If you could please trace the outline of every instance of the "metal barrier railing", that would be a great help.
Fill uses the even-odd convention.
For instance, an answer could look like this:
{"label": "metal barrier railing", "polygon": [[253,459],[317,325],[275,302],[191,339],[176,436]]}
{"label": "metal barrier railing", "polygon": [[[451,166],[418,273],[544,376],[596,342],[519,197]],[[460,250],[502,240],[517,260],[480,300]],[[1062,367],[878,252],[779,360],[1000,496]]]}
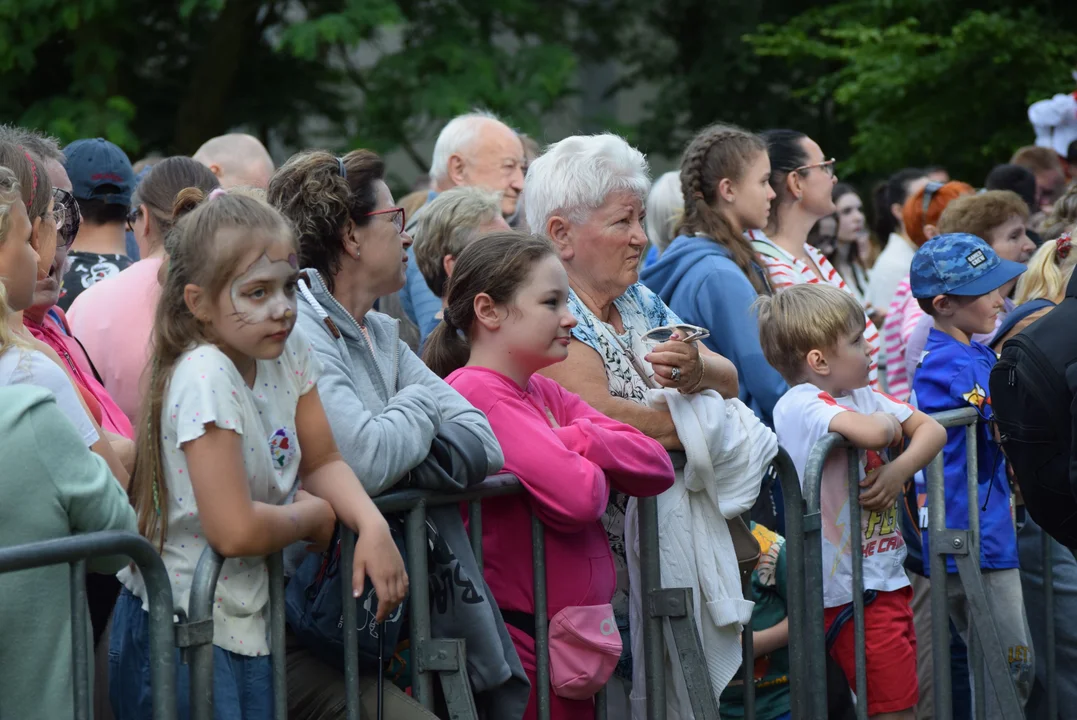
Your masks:
{"label": "metal barrier railing", "polygon": [[[942,452],[931,461],[925,472],[928,496],[931,582],[931,604],[935,718],[952,720],[952,689],[950,671],[950,627],[947,594],[947,557],[954,558],[969,607],[969,656],[978,718],[985,712],[983,664],[987,667],[998,702],[1006,718],[1025,717],[1005,657],[996,624],[988,604],[980,567],[979,488],[976,426],[981,417],[973,407],[934,414],[933,418],[946,428],[964,426],[966,435],[969,530],[946,527],[945,483]],[[790,606],[791,675],[803,673],[793,687],[793,718],[823,720],[827,711],[821,533],[820,492],[823,469],[832,450],[850,447],[842,436],[832,432],[818,441],[808,457],[803,487],[803,513],[786,511],[791,597],[800,597],[804,607],[795,609],[808,620],[798,631]],[[850,549],[853,573],[853,621],[856,673],[854,684],[858,718],[867,718],[862,533],[852,529]],[[1049,714],[1053,718],[1058,705],[1055,660],[1054,604],[1049,536],[1043,538],[1047,635],[1046,653]],[[856,452],[849,452],[849,528],[862,528],[859,500],[859,458]],[[805,581],[800,593],[792,575],[803,571]],[[793,559],[793,550],[802,544],[803,564]]]}
{"label": "metal barrier railing", "polygon": [[138,566],[146,585],[149,610],[150,659],[153,712],[153,720],[175,720],[177,715],[173,625],[173,597],[164,564],[156,549],[144,538],[134,533],[118,531],[101,531],[0,549],[0,574],[67,563],[70,570],[70,593],[72,616],[72,669],[74,700],[74,717],[78,720],[88,720],[92,715],[92,694],[90,656],[85,577],[88,558],[119,556],[127,557]]}
{"label": "metal barrier railing", "polygon": [[[463,492],[397,491],[373,499],[384,515],[407,512],[406,543],[409,576],[415,578],[409,591],[412,688],[415,699],[429,709],[433,708],[432,673],[438,673],[452,717],[477,718],[467,678],[464,642],[457,639],[433,639],[430,630],[430,599],[427,578],[426,517],[427,508],[468,503],[470,545],[481,572],[482,564],[481,500],[525,491],[512,475],[499,475]],[[692,608],[692,592],[689,588],[662,589],[658,561],[657,499],[639,498],[642,593],[646,597],[644,635],[648,720],[664,720],[666,707],[662,619],[669,618],[696,720],[719,720],[717,697],[711,686]],[[535,581],[536,704],[539,720],[550,718],[550,696],[544,529],[541,521],[532,516],[532,553]],[[280,552],[270,558],[271,652],[273,663],[275,719],[287,718],[283,572]],[[212,680],[212,637],[198,631],[191,633],[191,720],[208,720],[213,717]],[[356,609],[348,576],[344,576],[343,628],[346,651],[344,669],[348,720],[359,720],[359,705]],[[212,623],[212,598],[224,559],[207,547],[198,563],[190,599],[190,624]],[[789,508],[799,508],[800,491],[794,467],[783,450],[775,461]],[[754,688],[751,625],[744,628],[745,709],[751,709]],[[355,535],[345,528],[341,535],[341,569],[350,574]],[[803,581],[803,563],[796,549],[790,549],[792,588]],[[605,689],[595,697],[596,719],[607,720],[607,699]],[[802,617],[790,618],[791,631],[802,626]],[[801,652],[801,664],[806,666],[807,656]]]}

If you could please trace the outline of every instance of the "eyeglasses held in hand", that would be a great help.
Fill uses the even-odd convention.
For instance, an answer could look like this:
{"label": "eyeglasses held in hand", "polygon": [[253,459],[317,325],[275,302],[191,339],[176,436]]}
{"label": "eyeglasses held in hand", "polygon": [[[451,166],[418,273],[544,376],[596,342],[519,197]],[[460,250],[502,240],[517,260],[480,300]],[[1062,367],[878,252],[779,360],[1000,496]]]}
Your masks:
{"label": "eyeglasses held in hand", "polygon": [[405,209],[402,207],[395,207],[377,211],[369,212],[364,216],[368,217],[386,214],[392,215],[390,219],[396,227],[398,233],[403,233],[405,226]]}
{"label": "eyeglasses held in hand", "polygon": [[[689,343],[705,339],[711,335],[708,329],[682,322],[681,324],[657,327],[648,331],[641,336],[646,343],[660,344],[674,339],[678,339],[683,342]],[[677,338],[673,338],[676,333]]]}

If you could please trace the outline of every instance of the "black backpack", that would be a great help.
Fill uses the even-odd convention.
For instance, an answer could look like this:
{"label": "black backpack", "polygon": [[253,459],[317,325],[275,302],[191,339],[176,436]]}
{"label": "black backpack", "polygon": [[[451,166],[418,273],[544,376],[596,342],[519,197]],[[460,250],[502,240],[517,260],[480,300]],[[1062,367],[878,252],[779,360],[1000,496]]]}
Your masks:
{"label": "black backpack", "polygon": [[1076,274],[1067,288],[1067,297],[1060,305],[1007,342],[990,376],[991,402],[1005,454],[1011,465],[1028,513],[1043,530],[1067,547],[1077,548],[1077,462],[1073,457],[1073,412],[1077,411],[1077,281]]}

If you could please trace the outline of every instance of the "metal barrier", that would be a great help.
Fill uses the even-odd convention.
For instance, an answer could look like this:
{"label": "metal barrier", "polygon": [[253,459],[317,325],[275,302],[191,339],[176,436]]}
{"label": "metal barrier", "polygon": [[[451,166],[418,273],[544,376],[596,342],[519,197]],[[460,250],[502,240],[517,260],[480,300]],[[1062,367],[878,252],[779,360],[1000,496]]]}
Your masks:
{"label": "metal barrier", "polygon": [[[662,589],[658,561],[657,498],[639,498],[642,591],[650,601],[645,603],[644,639],[647,689],[648,720],[665,720],[663,617],[669,619],[696,720],[718,720],[717,697],[712,689],[692,609],[691,588]],[[438,673],[451,718],[477,718],[467,676],[463,640],[431,638],[429,585],[423,580],[411,583],[409,604],[412,688],[415,699],[429,709],[433,708],[432,673]],[[511,475],[499,475],[463,492],[397,491],[373,499],[384,515],[407,512],[406,541],[410,577],[427,578],[426,514],[429,507],[468,503],[470,545],[481,572],[482,546],[481,500],[524,492],[523,486]],[[213,717],[212,674],[212,598],[224,559],[207,547],[198,563],[190,597],[190,625],[209,623],[209,637],[199,630],[190,633],[191,691],[191,720],[209,720]],[[550,696],[544,529],[537,517],[532,516],[532,554],[535,582],[536,702],[539,720],[550,718]],[[348,720],[359,720],[359,705],[356,607],[347,578],[350,574],[356,536],[347,529],[341,535],[341,568],[345,568],[344,601],[345,684]],[[270,556],[271,654],[273,661],[275,719],[286,720],[287,710],[282,554]],[[783,450],[775,461],[789,508],[798,509],[800,494],[795,469]],[[746,710],[752,707],[754,689],[751,626],[744,629],[744,676]],[[791,587],[803,582],[803,564],[796,548],[789,548]],[[595,697],[596,719],[606,720],[607,697],[604,690]],[[790,617],[791,632],[803,624],[802,616]],[[790,512],[795,527],[801,522],[797,513]],[[807,656],[801,652],[800,664],[807,665]]]}
{"label": "metal barrier", "polygon": [[[946,428],[964,427],[966,434],[969,530],[946,528],[945,484],[942,452],[926,468],[930,542],[932,641],[933,647],[935,718],[951,720],[950,639],[946,558],[953,556],[969,607],[969,665],[974,678],[976,716],[982,717],[986,707],[982,664],[986,664],[996,696],[1006,718],[1025,717],[1006,661],[995,620],[988,606],[979,560],[979,505],[977,435],[978,412],[973,407],[939,413],[932,417]],[[787,495],[787,529],[790,597],[800,597],[803,607],[789,606],[793,718],[823,720],[827,712],[821,534],[820,489],[824,463],[834,449],[851,447],[839,433],[829,433],[812,448],[805,470],[802,511],[795,513]],[[851,531],[851,552],[853,575],[853,621],[856,673],[853,690],[857,698],[857,717],[867,718],[864,610],[863,583],[862,535]],[[1050,540],[1045,533],[1043,541],[1047,627],[1048,707],[1052,718],[1057,708],[1053,591],[1051,587]],[[862,528],[859,500],[859,458],[856,452],[849,452],[849,528]],[[800,545],[803,562],[794,559],[794,550]],[[796,614],[803,614],[806,624],[793,621]],[[804,582],[800,586],[798,574],[804,573]]]}
{"label": "metal barrier", "polygon": [[92,716],[92,695],[90,655],[85,578],[88,558],[119,556],[127,557],[138,566],[146,585],[149,610],[150,656],[153,709],[153,720],[175,720],[177,714],[173,639],[173,597],[164,564],[156,549],[142,537],[134,533],[118,531],[104,531],[61,538],[0,549],[0,574],[66,563],[70,566],[70,592],[72,615],[72,653],[75,719],[86,720]]}

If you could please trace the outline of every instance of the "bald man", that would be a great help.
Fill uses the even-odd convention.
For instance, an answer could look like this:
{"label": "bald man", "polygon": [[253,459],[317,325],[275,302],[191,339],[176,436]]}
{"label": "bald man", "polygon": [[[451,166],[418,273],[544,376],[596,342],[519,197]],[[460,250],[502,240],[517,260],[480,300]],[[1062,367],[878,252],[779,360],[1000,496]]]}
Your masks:
{"label": "bald man", "polygon": [[210,139],[200,147],[193,157],[197,161],[208,167],[218,179],[222,187],[226,189],[238,186],[250,186],[266,189],[275,166],[267,150],[258,139],[248,134],[232,133]]}

